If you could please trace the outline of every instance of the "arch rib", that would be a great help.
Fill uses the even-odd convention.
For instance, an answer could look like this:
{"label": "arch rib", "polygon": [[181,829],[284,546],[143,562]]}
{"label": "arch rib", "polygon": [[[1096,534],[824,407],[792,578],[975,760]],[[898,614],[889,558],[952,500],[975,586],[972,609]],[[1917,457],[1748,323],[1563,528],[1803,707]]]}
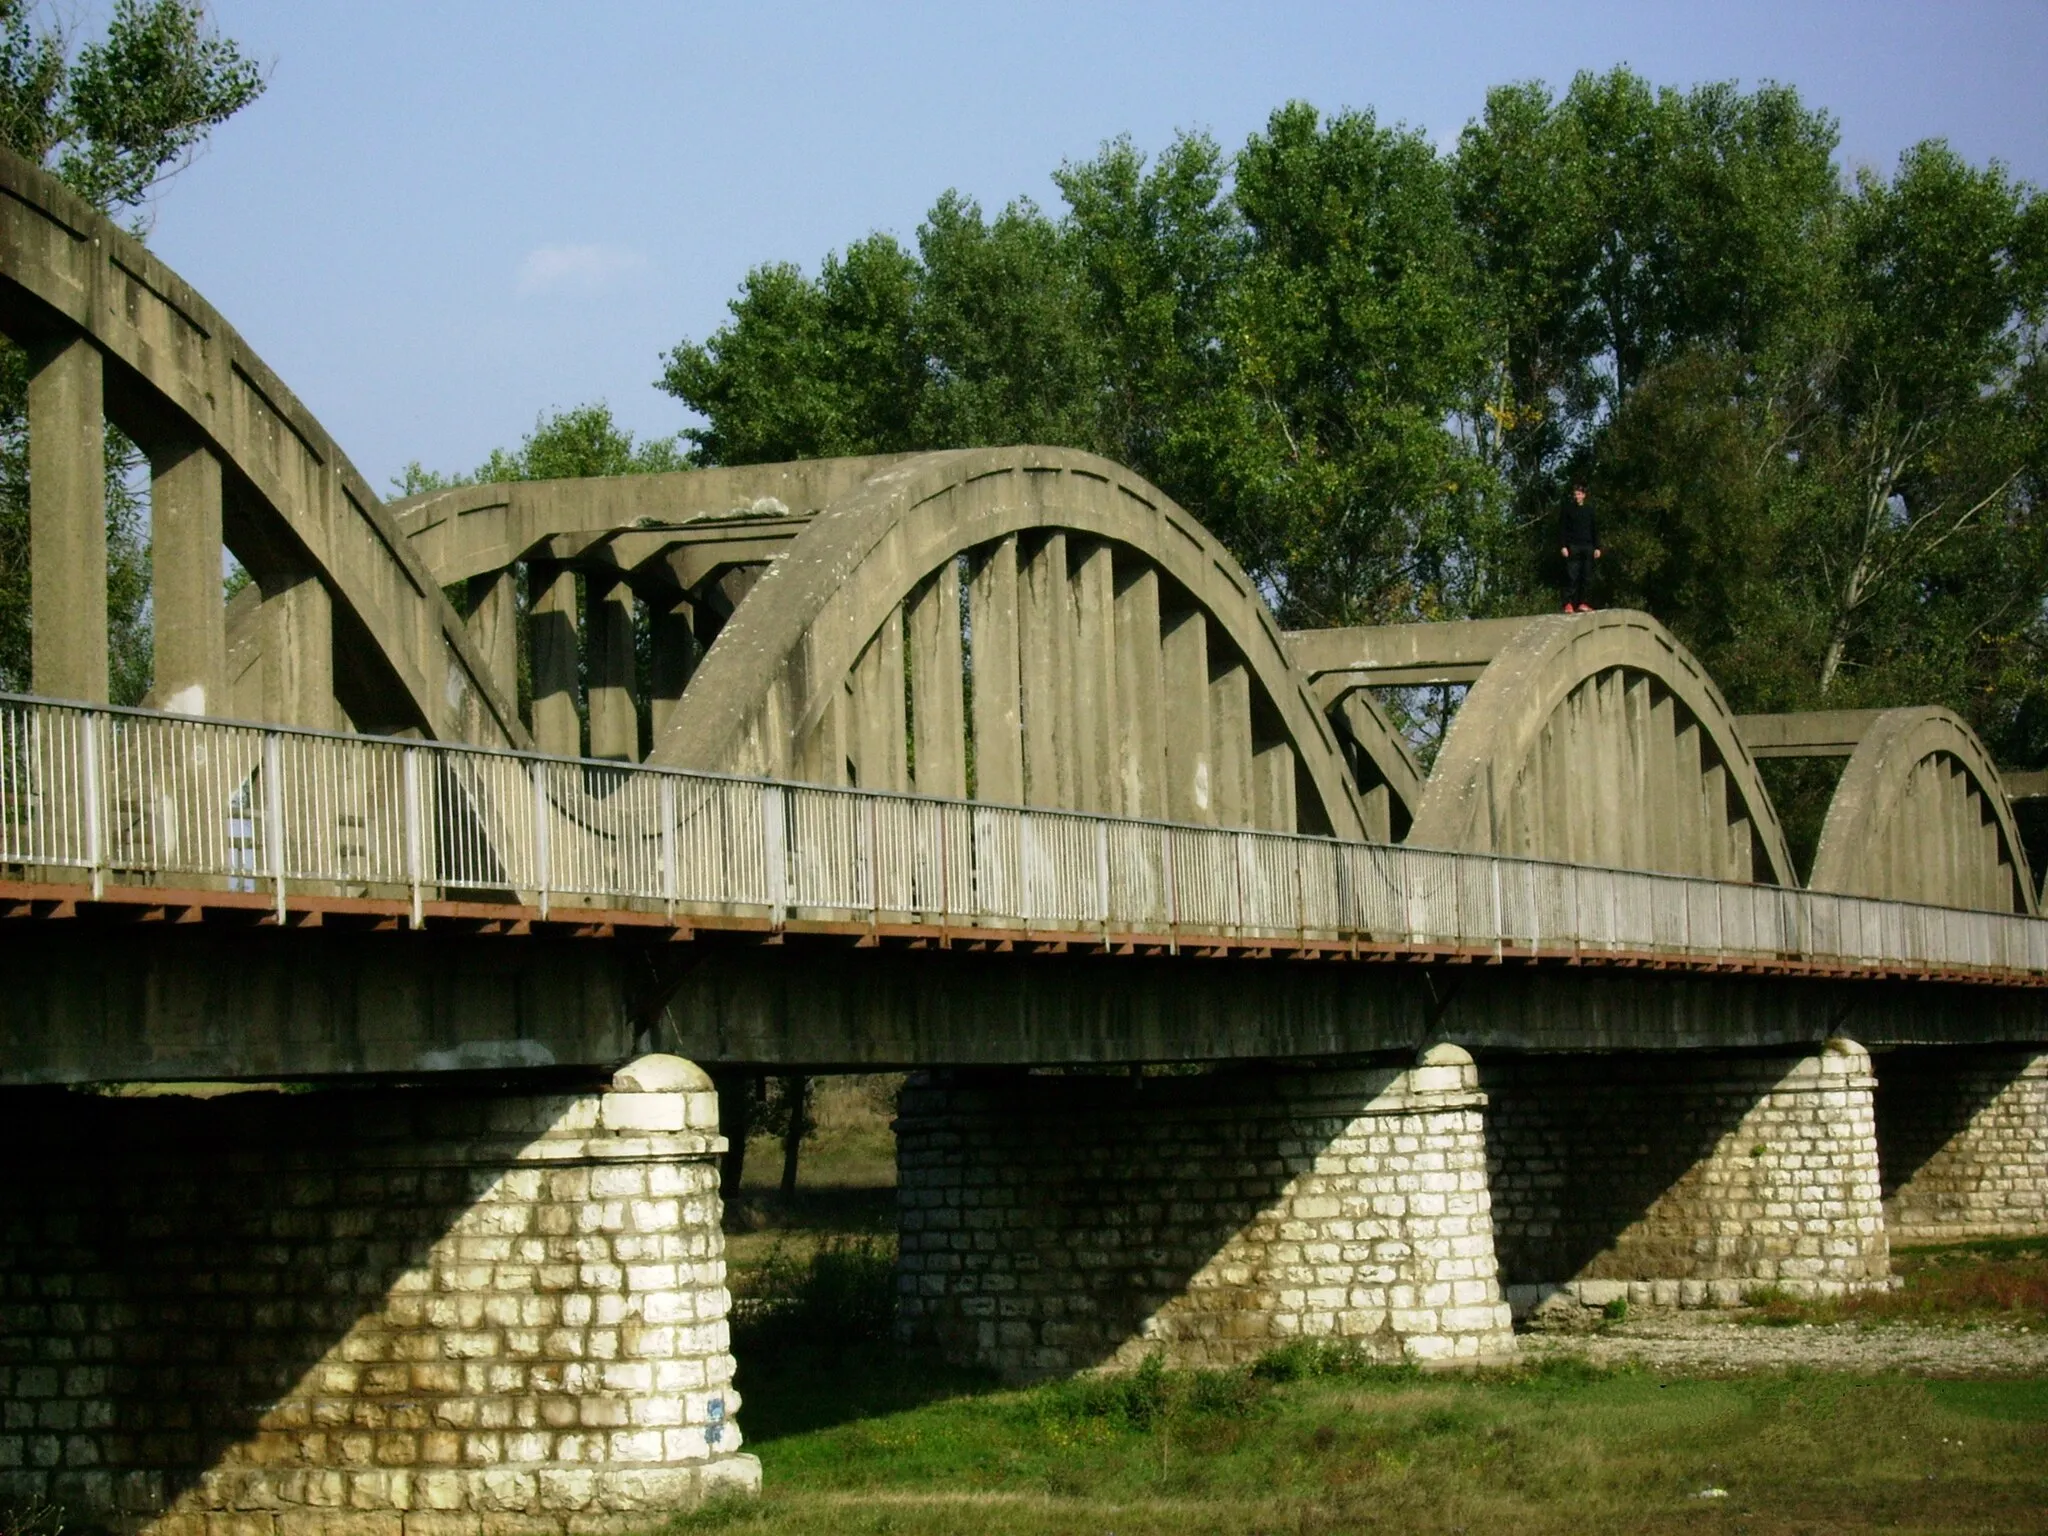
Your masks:
{"label": "arch rib", "polygon": [[[1075,773],[1078,807],[1201,817],[1210,788],[1292,822],[1297,781],[1310,795],[1301,822],[1360,837],[1370,825],[1329,720],[1287,657],[1280,632],[1246,576],[1218,542],[1158,490],[1111,462],[1082,452],[1026,447],[929,453],[882,468],[850,497],[821,512],[757,582],[707,654],[651,759],[680,765],[841,781],[859,763],[867,700],[879,706],[882,734],[893,732],[904,689],[902,636],[889,627],[939,624],[956,575],[963,578],[972,635],[972,708],[979,797],[1058,804],[1057,775]],[[1088,713],[1137,742],[1156,731],[1169,782],[1165,795],[1135,780],[1127,752],[1121,784],[1087,789],[1090,732],[1080,723]],[[1376,752],[1392,797],[1411,807],[1417,787],[1389,731]],[[1080,690],[1114,676],[1126,690],[1109,716]],[[1277,767],[1275,744],[1291,748],[1299,774]],[[1055,745],[1066,729],[1078,746],[1066,762]],[[1061,725],[1035,744],[1032,731],[1056,718]],[[1144,632],[1157,637],[1134,652],[1129,637]],[[1208,724],[1242,719],[1243,732]]]}
{"label": "arch rib", "polygon": [[1647,614],[1619,611],[1532,619],[1501,644],[1468,695],[1443,742],[1408,841],[1417,845],[1521,855],[1782,884],[1795,883],[1790,854],[1756,768],[1716,687],[1674,637]]}
{"label": "arch rib", "polygon": [[1847,762],[1824,823],[1810,883],[1813,889],[2007,912],[2036,913],[2040,906],[2010,801],[1987,751],[1966,723],[1945,708],[1919,707],[1882,711],[1868,723]]}
{"label": "arch rib", "polygon": [[214,309],[140,243],[19,154],[0,150],[0,332],[29,347],[84,338],[105,364],[105,414],[156,459],[200,446],[220,460],[225,541],[267,588],[315,579],[329,596],[350,663],[371,665],[356,687],[365,727],[421,730],[433,737],[525,746],[529,741],[510,698],[494,684],[453,610],[382,504],[318,422]]}

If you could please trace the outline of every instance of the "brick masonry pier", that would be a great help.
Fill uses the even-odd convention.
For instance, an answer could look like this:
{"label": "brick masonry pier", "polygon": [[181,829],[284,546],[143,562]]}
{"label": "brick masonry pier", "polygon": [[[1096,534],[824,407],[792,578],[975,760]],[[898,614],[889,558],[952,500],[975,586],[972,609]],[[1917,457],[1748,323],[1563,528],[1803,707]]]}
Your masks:
{"label": "brick masonry pier", "polygon": [[716,1171],[721,1141],[709,1079],[678,1057],[647,1057],[620,1071],[607,1089],[545,1093],[476,1086],[128,1099],[54,1090],[11,1091],[0,1126],[8,1177],[0,1194],[0,1269],[6,1285],[0,1343],[0,1500],[54,1499],[86,1522],[171,1536],[455,1536],[643,1530],[716,1490],[758,1487],[758,1461],[740,1453]]}
{"label": "brick masonry pier", "polygon": [[1514,1346],[1497,1280],[1485,1169],[1484,1104],[1469,1055],[1440,1045],[1414,1065],[1358,1070],[1227,1069],[1203,1075],[1122,1077],[989,1072],[918,1075],[905,1089],[898,1126],[900,1224],[899,1331],[904,1340],[1020,1377],[1134,1362],[1157,1350],[1175,1365],[1244,1363],[1298,1336],[1350,1339],[1388,1360],[1469,1361],[1509,1354]]}
{"label": "brick masonry pier", "polygon": [[1684,1054],[1497,1058],[1486,1062],[1488,1163],[1502,1276],[1517,1312],[1560,1288],[1595,1306],[1616,1299],[1647,1305],[1737,1305],[1752,1290],[1769,1286],[1800,1295],[1833,1295],[1890,1285],[1870,1055],[1853,1041],[1831,1040],[1815,1054],[1799,1056]]}
{"label": "brick masonry pier", "polygon": [[2034,1049],[1981,1047],[1960,1049],[1898,1049],[1877,1057],[1876,1114],[1887,1225],[1895,1244],[1935,1243],[1985,1237],[2048,1236],[2048,1056]]}

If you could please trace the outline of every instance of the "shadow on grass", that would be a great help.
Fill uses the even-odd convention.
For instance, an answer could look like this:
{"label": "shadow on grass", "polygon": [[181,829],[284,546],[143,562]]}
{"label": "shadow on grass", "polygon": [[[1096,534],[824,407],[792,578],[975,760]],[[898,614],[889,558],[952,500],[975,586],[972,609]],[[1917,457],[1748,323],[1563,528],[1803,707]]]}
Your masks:
{"label": "shadow on grass", "polygon": [[765,1231],[843,1235],[855,1234],[894,1235],[897,1217],[897,1199],[894,1187],[854,1187],[801,1188],[787,1197],[776,1190],[749,1188],[726,1206],[724,1226],[728,1234],[747,1234]]}
{"label": "shadow on grass", "polygon": [[[758,1445],[860,1419],[895,1413],[947,1399],[995,1390],[994,1374],[946,1367],[904,1353],[893,1343],[894,1279],[893,1244],[882,1237],[847,1233],[848,1215],[843,1197],[825,1213],[826,1237],[802,1258],[778,1248],[734,1282],[733,1335],[750,1441]],[[781,1223],[785,1230],[795,1224],[794,1212]]]}

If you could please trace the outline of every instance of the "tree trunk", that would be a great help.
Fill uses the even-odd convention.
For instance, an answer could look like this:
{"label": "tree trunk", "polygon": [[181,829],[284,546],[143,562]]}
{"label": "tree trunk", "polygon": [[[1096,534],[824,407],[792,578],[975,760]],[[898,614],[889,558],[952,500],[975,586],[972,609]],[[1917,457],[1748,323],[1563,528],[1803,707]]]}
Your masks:
{"label": "tree trunk", "polygon": [[741,1192],[748,1138],[752,1122],[756,1091],[756,1075],[749,1073],[720,1073],[714,1079],[718,1098],[720,1130],[727,1137],[729,1145],[721,1166],[720,1193],[723,1201],[729,1205],[738,1199]]}
{"label": "tree trunk", "polygon": [[788,1118],[783,1141],[783,1158],[780,1189],[785,1198],[793,1196],[797,1187],[800,1146],[809,1129],[808,1116],[808,1100],[809,1080],[806,1075],[796,1074],[783,1077],[784,1100],[788,1110]]}

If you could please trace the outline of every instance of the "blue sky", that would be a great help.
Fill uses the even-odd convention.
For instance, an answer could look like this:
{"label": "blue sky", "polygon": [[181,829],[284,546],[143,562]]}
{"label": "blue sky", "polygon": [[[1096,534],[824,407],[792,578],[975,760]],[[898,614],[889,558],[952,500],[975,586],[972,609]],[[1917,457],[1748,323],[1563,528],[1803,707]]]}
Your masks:
{"label": "blue sky", "polygon": [[874,228],[909,237],[938,193],[955,186],[993,208],[1020,194],[1057,204],[1048,172],[1123,132],[1149,150],[1194,127],[1235,148],[1284,100],[1369,109],[1451,143],[1494,83],[1534,78],[1562,87],[1576,71],[1626,63],[1660,84],[1781,79],[1840,118],[1844,165],[1889,167],[1904,147],[1931,135],[2048,184],[2048,2],[1767,2],[1271,4],[810,5],[498,0],[213,0],[219,25],[269,68],[270,88],[159,200],[152,245],[231,320],[321,419],[380,492],[408,459],[459,470],[518,440],[541,412],[601,398],[643,435],[676,431],[685,414],[652,386],[665,348],[715,329],[747,268],[764,260],[817,258]]}

